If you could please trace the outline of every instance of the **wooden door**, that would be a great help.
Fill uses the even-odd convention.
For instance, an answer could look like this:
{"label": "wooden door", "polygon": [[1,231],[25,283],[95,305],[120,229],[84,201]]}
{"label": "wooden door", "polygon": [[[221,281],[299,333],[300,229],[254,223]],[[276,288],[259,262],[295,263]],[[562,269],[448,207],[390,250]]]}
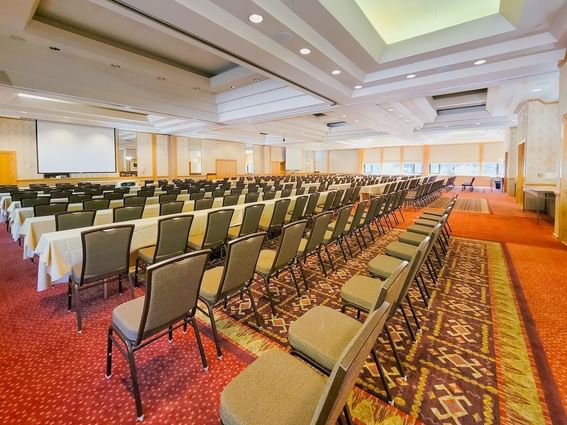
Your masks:
{"label": "wooden door", "polygon": [[230,160],[216,159],[216,178],[233,177],[237,177],[237,164],[236,160]]}
{"label": "wooden door", "polygon": [[9,151],[0,152],[0,184],[16,184],[17,180],[16,154],[17,152]]}
{"label": "wooden door", "polygon": [[517,171],[516,194],[516,202],[522,204],[523,204],[523,199],[524,195],[523,190],[524,180],[525,158],[525,142],[518,145],[518,166]]}
{"label": "wooden door", "polygon": [[281,171],[281,162],[279,161],[272,161],[271,164],[271,175],[278,176],[282,174]]}

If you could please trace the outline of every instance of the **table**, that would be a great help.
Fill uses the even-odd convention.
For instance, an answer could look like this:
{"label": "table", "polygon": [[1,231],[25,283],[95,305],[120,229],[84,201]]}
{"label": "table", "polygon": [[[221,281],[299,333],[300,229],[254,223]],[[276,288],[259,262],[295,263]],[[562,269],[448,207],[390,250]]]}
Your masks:
{"label": "table", "polygon": [[540,209],[539,207],[540,203],[540,199],[544,199],[544,203],[548,199],[548,195],[555,195],[557,190],[556,186],[523,186],[524,197],[523,198],[523,211],[525,211],[526,201],[526,195],[530,195],[536,198],[536,222],[539,226],[539,221]]}
{"label": "table", "polygon": [[[34,251],[39,257],[38,265],[37,290],[42,291],[47,289],[56,281],[65,282],[71,272],[73,265],[82,263],[81,232],[88,230],[105,227],[109,224],[100,224],[91,227],[55,232],[48,232],[42,234]],[[157,223],[161,217],[157,216],[127,222],[135,225],[131,248],[132,255],[140,248],[155,244],[157,236]],[[203,233],[206,229],[207,217],[210,212],[224,208],[213,208],[207,210],[195,211],[191,213],[194,217],[190,233],[192,235]],[[239,204],[228,208],[235,210],[231,222],[231,227],[241,224],[244,211],[247,206],[253,204]],[[265,205],[261,220],[262,223],[269,222],[272,215],[274,206],[278,199],[258,202]],[[293,210],[297,196],[292,196],[288,212]],[[324,200],[329,192],[322,192],[320,196]]]}
{"label": "table", "polygon": [[364,186],[361,187],[360,194],[361,199],[365,199],[366,198],[362,195],[366,195],[366,197],[370,197],[372,195],[379,195],[383,193],[385,188],[389,183],[379,183],[379,184]]}
{"label": "table", "polygon": [[342,183],[338,184],[331,184],[328,188],[328,190],[345,190],[351,187],[351,184],[349,183]]}

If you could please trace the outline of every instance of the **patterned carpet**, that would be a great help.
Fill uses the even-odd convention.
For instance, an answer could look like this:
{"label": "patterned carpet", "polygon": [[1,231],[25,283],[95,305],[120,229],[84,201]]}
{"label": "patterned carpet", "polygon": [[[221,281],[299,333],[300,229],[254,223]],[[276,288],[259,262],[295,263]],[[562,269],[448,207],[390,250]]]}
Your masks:
{"label": "patterned carpet", "polygon": [[[454,238],[440,282],[429,310],[425,309],[417,291],[411,294],[423,327],[416,344],[412,345],[401,317],[396,317],[391,326],[392,333],[409,375],[407,382],[399,378],[391,350],[382,340],[377,344],[395,399],[395,407],[410,416],[402,419],[398,413],[372,395],[383,394],[374,363],[368,362],[358,384],[357,396],[351,400],[353,413],[359,424],[398,423],[415,418],[427,424],[541,424],[550,423],[546,404],[541,395],[539,378],[531,360],[532,354],[524,334],[501,245],[493,242]],[[289,273],[282,274],[270,288],[279,295],[278,318],[272,319],[265,299],[260,300],[260,311],[266,323],[263,329],[257,330],[248,302],[231,301],[225,313],[217,311],[217,323],[226,339],[255,355],[272,348],[287,350],[287,329],[290,323],[315,305],[325,305],[340,309],[340,286],[352,275],[365,272],[367,262],[383,250],[385,245],[396,238],[399,231],[394,231],[347,264],[341,258],[337,265],[337,272],[325,279],[315,261],[308,261],[308,279],[313,289],[298,299]],[[255,283],[254,290],[257,300],[263,296],[263,288]],[[260,331],[265,338],[257,338]]]}
{"label": "patterned carpet", "polygon": [[[458,198],[455,207],[455,211],[466,212],[482,213],[489,214],[491,213],[487,199],[483,198]],[[447,196],[443,196],[436,199],[429,204],[426,208],[445,209],[450,201],[451,198]]]}

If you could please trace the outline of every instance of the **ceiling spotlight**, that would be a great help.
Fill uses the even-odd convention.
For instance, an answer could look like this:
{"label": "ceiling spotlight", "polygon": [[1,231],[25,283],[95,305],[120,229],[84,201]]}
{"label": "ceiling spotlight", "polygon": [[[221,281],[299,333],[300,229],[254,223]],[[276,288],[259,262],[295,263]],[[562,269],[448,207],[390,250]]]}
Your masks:
{"label": "ceiling spotlight", "polygon": [[360,121],[357,119],[354,121],[358,123]]}
{"label": "ceiling spotlight", "polygon": [[255,83],[259,83],[260,81],[260,79],[254,79],[253,82]]}
{"label": "ceiling spotlight", "polygon": [[449,127],[449,125],[445,125],[442,127],[447,128]]}
{"label": "ceiling spotlight", "polygon": [[347,116],[348,115],[344,114],[340,116],[343,118],[346,118]]}
{"label": "ceiling spotlight", "polygon": [[59,48],[55,46],[49,46],[49,49],[53,51],[60,51],[60,48]]}
{"label": "ceiling spotlight", "polygon": [[305,55],[309,55],[311,52],[312,51],[308,48],[302,48],[299,50],[300,54]]}
{"label": "ceiling spotlight", "polygon": [[393,112],[396,110],[393,108],[388,108],[387,111],[389,112]]}
{"label": "ceiling spotlight", "polygon": [[337,75],[341,74],[341,70],[340,70],[336,69],[338,70],[334,70],[330,73],[333,75]]}
{"label": "ceiling spotlight", "polygon": [[480,60],[478,60],[473,63],[475,65],[482,65],[488,62],[486,61],[488,60],[482,59]]}
{"label": "ceiling spotlight", "polygon": [[231,89],[235,89],[237,87],[235,85],[231,85],[230,87]]}
{"label": "ceiling spotlight", "polygon": [[120,68],[120,65],[118,64],[114,64],[114,63],[110,65],[112,67],[116,69]]}
{"label": "ceiling spotlight", "polygon": [[257,24],[261,23],[263,20],[264,19],[262,15],[256,14],[251,14],[248,18],[250,22]]}
{"label": "ceiling spotlight", "polygon": [[410,75],[406,75],[406,79],[412,79],[416,77],[416,74],[408,74]]}
{"label": "ceiling spotlight", "polygon": [[476,122],[475,125],[477,125],[477,126],[481,124],[480,122]]}
{"label": "ceiling spotlight", "polygon": [[362,87],[362,85],[358,85],[354,86],[354,89],[361,89]]}
{"label": "ceiling spotlight", "polygon": [[166,79],[166,78],[162,76],[158,76],[157,79],[161,81],[165,81]]}
{"label": "ceiling spotlight", "polygon": [[541,88],[535,88],[531,90],[531,91],[535,93],[543,91],[543,89]]}

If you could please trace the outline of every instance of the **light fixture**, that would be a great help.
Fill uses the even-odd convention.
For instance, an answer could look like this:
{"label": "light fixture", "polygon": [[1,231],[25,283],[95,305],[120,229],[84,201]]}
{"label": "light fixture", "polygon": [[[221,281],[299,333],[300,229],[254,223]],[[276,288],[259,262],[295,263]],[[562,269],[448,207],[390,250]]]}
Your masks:
{"label": "light fixture", "polygon": [[481,124],[480,122],[476,122],[475,125],[477,125],[477,126]]}
{"label": "light fixture", "polygon": [[387,111],[389,112],[393,112],[396,110],[393,108],[388,108]]}
{"label": "light fixture", "polygon": [[356,119],[355,122],[358,123],[359,121],[360,120]]}
{"label": "light fixture", "polygon": [[309,55],[311,52],[312,51],[308,48],[302,48],[299,50],[300,54],[305,55]]}
{"label": "light fixture", "polygon": [[193,87],[193,90],[198,91],[202,90],[201,89],[200,87]]}
{"label": "light fixture", "polygon": [[131,156],[125,156],[125,160],[128,161],[132,160],[134,158]]}
{"label": "light fixture", "polygon": [[248,18],[250,22],[257,24],[261,23],[263,20],[264,19],[262,15],[256,14],[251,14]]}
{"label": "light fixture", "polygon": [[482,59],[476,61],[472,64],[477,65],[482,65],[488,62],[486,61],[488,60]]}
{"label": "light fixture", "polygon": [[346,118],[347,116],[348,115],[344,114],[340,116],[343,118]]}
{"label": "light fixture", "polygon": [[17,96],[20,97],[34,99],[48,101],[62,103],[72,103],[72,102],[56,99],[41,96],[24,93],[18,93]]}
{"label": "light fixture", "polygon": [[157,79],[161,81],[165,81],[166,79],[166,78],[162,76],[158,76]]}
{"label": "light fixture", "polygon": [[543,89],[541,88],[535,88],[531,90],[531,91],[535,93],[543,91]]}
{"label": "light fixture", "polygon": [[235,85],[231,85],[230,87],[231,89],[235,89],[237,87]]}
{"label": "light fixture", "polygon": [[357,89],[357,90],[362,88],[362,85],[357,85],[353,87],[355,88],[353,89]]}
{"label": "light fixture", "polygon": [[120,68],[120,65],[118,64],[112,63],[110,66],[116,69]]}
{"label": "light fixture", "polygon": [[335,69],[337,70],[334,70],[330,73],[333,75],[337,75],[341,74],[341,70]]}
{"label": "light fixture", "polygon": [[406,79],[412,79],[416,77],[416,74],[408,74],[407,76],[406,74]]}
{"label": "light fixture", "polygon": [[449,127],[449,125],[445,125],[442,127],[447,128]]}
{"label": "light fixture", "polygon": [[60,51],[60,48],[59,48],[55,46],[49,46],[49,49],[53,51],[57,51],[56,52]]}
{"label": "light fixture", "polygon": [[259,83],[260,81],[260,79],[254,79],[253,82],[255,83]]}

